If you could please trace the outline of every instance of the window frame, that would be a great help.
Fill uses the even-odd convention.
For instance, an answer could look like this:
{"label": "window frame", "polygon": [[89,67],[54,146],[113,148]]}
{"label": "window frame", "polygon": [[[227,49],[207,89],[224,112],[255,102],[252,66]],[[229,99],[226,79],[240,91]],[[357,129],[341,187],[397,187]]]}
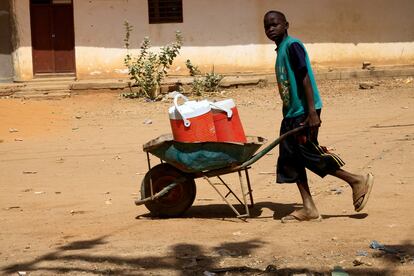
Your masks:
{"label": "window frame", "polygon": [[[183,23],[183,0],[147,0],[148,8],[148,18],[149,24],[155,24],[178,23]],[[176,11],[169,11],[169,4],[171,7],[171,9],[176,9]],[[167,16],[168,12],[172,15]]]}

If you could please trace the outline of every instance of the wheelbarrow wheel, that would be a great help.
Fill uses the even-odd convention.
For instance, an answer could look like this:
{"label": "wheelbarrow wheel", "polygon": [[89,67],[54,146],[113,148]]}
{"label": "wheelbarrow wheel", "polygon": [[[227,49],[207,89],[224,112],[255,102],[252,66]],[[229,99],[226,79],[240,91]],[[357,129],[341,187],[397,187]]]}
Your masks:
{"label": "wheelbarrow wheel", "polygon": [[160,198],[146,202],[145,205],[153,216],[164,217],[178,217],[184,213],[191,206],[194,201],[196,193],[196,187],[194,179],[189,175],[166,163],[163,163],[155,166],[146,173],[141,185],[141,195],[142,199],[147,198],[151,196],[151,182],[152,180],[153,194],[160,192],[164,188],[173,183],[176,183],[177,185]]}

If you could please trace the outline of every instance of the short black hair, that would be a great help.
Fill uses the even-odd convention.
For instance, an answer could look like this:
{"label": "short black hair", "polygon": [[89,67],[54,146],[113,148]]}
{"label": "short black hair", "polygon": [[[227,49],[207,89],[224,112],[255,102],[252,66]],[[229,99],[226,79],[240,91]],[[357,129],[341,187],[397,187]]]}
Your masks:
{"label": "short black hair", "polygon": [[268,16],[269,15],[274,14],[281,17],[284,21],[288,21],[286,19],[286,17],[282,12],[274,10],[272,10],[268,11],[265,15],[264,18]]}

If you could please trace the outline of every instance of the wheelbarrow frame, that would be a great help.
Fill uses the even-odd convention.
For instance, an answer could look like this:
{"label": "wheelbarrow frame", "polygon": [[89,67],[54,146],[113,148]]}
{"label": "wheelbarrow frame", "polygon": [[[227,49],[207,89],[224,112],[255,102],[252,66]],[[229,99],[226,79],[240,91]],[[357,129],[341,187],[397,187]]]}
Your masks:
{"label": "wheelbarrow frame", "polygon": [[[306,127],[302,126],[285,133],[268,145],[262,150],[252,156],[246,161],[238,165],[228,166],[221,168],[204,171],[191,172],[186,174],[194,179],[198,178],[202,178],[206,180],[220,196],[223,200],[232,210],[236,214],[237,218],[244,219],[250,216],[249,207],[254,207],[254,203],[249,175],[248,171],[254,163],[260,159],[279,144],[282,141],[291,135],[303,130]],[[156,200],[164,196],[176,186],[180,181],[176,181],[168,185],[158,192],[154,194],[154,191],[152,183],[152,179],[150,176],[150,196],[142,199],[135,200],[135,205],[141,205],[147,203],[147,202]],[[239,179],[242,196],[242,201],[230,187],[220,176],[233,173],[237,172]],[[227,200],[228,195],[233,195],[240,204],[244,206],[245,212],[243,215]],[[220,180],[221,184],[227,188],[227,194],[223,195],[216,186],[209,178],[216,177]],[[152,170],[151,163],[150,152],[146,151],[147,163],[149,172]],[[247,193],[244,184],[242,173],[244,171],[247,187]],[[247,194],[250,200],[250,206],[247,202]],[[160,158],[161,164],[166,162]],[[176,169],[181,171],[179,168]]]}

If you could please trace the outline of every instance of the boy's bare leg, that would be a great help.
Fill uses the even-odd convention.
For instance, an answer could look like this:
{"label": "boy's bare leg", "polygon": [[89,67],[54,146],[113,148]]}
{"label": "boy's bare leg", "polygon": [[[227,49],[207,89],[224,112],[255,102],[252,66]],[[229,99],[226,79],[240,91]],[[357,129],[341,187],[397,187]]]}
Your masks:
{"label": "boy's bare leg", "polygon": [[331,174],[336,177],[337,177],[346,182],[349,184],[354,192],[357,192],[365,188],[366,177],[359,175],[354,174],[341,169],[339,169],[333,173]]}
{"label": "boy's bare leg", "polygon": [[302,198],[303,204],[303,209],[297,211],[299,212],[303,212],[303,213],[306,217],[311,219],[319,217],[319,213],[314,202],[310,192],[309,186],[307,181],[298,181],[297,184],[300,193]]}
{"label": "boy's bare leg", "polygon": [[336,177],[337,177],[346,182],[354,189],[354,187],[357,188],[360,186],[364,185],[364,180],[365,180],[364,176],[360,175],[357,175],[346,171],[342,169],[338,169],[338,170],[331,174]]}
{"label": "boy's bare leg", "polygon": [[298,210],[296,210],[290,214],[282,218],[282,222],[299,221],[306,221],[310,220],[319,219],[320,218],[319,213],[313,200],[312,196],[311,196],[309,187],[307,181],[298,181],[297,184],[303,203],[303,208]]}
{"label": "boy's bare leg", "polygon": [[[348,183],[351,187],[353,191],[354,206],[357,211],[361,211],[365,205],[369,195],[370,190],[368,186],[368,176],[357,175],[346,171],[341,169],[339,169],[330,175],[332,175],[341,179]],[[288,215],[282,218],[282,222],[304,221],[311,220],[320,219],[319,213],[314,202],[310,192],[309,186],[307,180],[302,181],[298,181],[297,184],[303,203],[303,208],[295,211]],[[364,200],[364,204],[363,202],[359,200]],[[372,189],[372,182],[371,187]]]}
{"label": "boy's bare leg", "polygon": [[357,175],[346,171],[341,169],[339,169],[332,174],[332,175],[341,179],[348,183],[351,187],[353,191],[353,200],[354,206],[356,211],[361,211],[367,203],[372,187],[373,183],[373,178],[372,174],[368,174],[367,176]]}

